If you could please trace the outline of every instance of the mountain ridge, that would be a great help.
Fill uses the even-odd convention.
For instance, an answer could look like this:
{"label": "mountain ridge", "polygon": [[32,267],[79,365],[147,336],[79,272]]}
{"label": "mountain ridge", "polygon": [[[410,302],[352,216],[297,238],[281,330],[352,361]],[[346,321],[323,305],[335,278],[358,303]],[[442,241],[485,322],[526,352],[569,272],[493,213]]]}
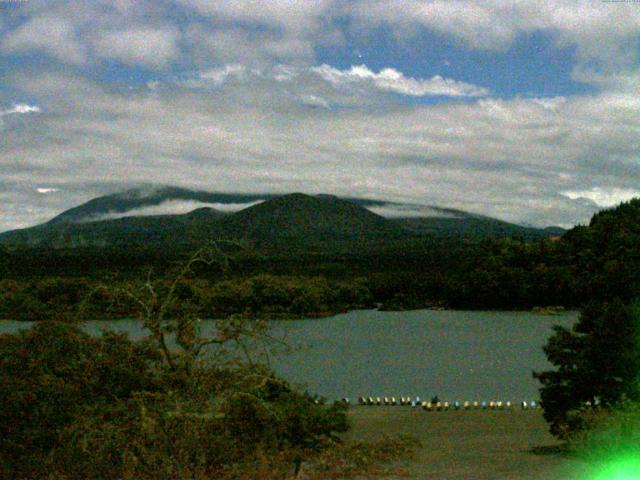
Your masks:
{"label": "mountain ridge", "polygon": [[[294,193],[281,195],[269,194],[233,194],[196,191],[175,187],[164,187],[153,190],[135,190],[99,197],[65,211],[45,223],[24,229],[0,233],[0,244],[10,248],[26,247],[72,248],[79,246],[137,245],[176,246],[183,244],[197,244],[211,239],[222,238],[247,240],[257,245],[324,244],[332,242],[369,243],[395,241],[403,238],[448,237],[484,238],[510,236],[528,238],[547,238],[558,234],[557,230],[536,229],[458,210],[375,200],[343,198],[326,194],[313,195]],[[126,215],[160,207],[174,201],[185,201],[203,205],[181,214]],[[384,216],[375,211],[389,212],[394,209],[398,216]],[[211,208],[215,205],[230,211]],[[410,216],[400,216],[404,213],[410,212]]]}

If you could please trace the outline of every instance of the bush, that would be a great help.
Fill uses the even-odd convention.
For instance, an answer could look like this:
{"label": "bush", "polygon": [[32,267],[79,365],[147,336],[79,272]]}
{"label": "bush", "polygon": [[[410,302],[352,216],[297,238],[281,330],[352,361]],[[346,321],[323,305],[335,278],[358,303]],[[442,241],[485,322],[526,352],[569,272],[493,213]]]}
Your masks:
{"label": "bush", "polygon": [[111,333],[93,338],[73,325],[54,322],[40,322],[28,330],[12,335],[0,335],[0,457],[2,472],[17,476],[38,470],[52,445],[56,444],[58,432],[73,422],[77,412],[87,405],[100,405],[128,398],[136,391],[152,391],[158,388],[156,376],[150,366],[158,357],[144,344],[133,344],[125,336]]}
{"label": "bush", "polygon": [[241,466],[262,463],[261,459],[271,456],[278,457],[290,467],[335,441],[335,434],[347,429],[345,410],[337,406],[328,407],[315,403],[311,397],[293,391],[283,382],[268,376],[250,392],[237,387],[205,401],[188,399],[180,392],[168,392],[157,394],[138,394],[127,401],[121,401],[102,407],[89,407],[76,417],[76,421],[66,427],[50,457],[50,469],[73,478],[155,478],[159,475],[168,478],[192,478],[199,475],[216,479],[221,472],[236,470]]}
{"label": "bush", "polygon": [[626,456],[640,459],[640,402],[623,401],[617,406],[611,409],[599,408],[587,408],[572,413],[571,418],[576,427],[568,436],[568,446],[581,457],[589,461],[600,462],[613,456]]}
{"label": "bush", "polygon": [[0,335],[0,456],[0,478],[35,478],[50,475],[61,478],[213,478],[248,464],[263,465],[263,458],[278,458],[290,469],[337,440],[337,434],[348,429],[345,407],[339,403],[328,407],[310,395],[296,391],[264,367],[245,363],[214,365],[198,361],[187,370],[171,370],[151,342],[133,343],[123,335],[107,334],[92,338],[75,325],[55,322],[40,322],[31,329],[12,335]]}

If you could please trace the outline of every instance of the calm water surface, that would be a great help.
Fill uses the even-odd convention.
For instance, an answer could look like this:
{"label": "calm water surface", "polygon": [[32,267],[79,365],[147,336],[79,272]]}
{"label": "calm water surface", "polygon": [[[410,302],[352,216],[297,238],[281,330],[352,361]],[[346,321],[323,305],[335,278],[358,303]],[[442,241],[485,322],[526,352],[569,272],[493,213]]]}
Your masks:
{"label": "calm water surface", "polygon": [[[271,363],[275,370],[294,383],[305,385],[310,391],[332,399],[344,397],[373,396],[420,396],[425,399],[437,394],[442,400],[507,400],[516,401],[537,399],[539,384],[532,378],[531,371],[550,368],[542,349],[556,324],[570,326],[577,318],[577,313],[571,312],[556,316],[546,316],[524,312],[482,312],[421,310],[405,312],[354,311],[329,318],[274,322],[276,334],[286,335],[287,342],[293,347],[291,353],[271,357]],[[110,321],[87,322],[87,330],[97,334],[100,330],[128,331],[134,339],[144,334],[139,323],[131,320]],[[14,331],[29,326],[23,322],[1,321],[0,332]],[[207,331],[207,322],[203,320],[203,333]]]}

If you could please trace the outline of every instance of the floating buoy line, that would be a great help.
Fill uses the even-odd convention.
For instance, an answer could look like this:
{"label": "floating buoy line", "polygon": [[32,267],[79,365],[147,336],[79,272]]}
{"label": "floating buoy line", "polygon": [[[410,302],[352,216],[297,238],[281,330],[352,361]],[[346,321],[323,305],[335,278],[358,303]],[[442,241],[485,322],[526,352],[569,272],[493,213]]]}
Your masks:
{"label": "floating buoy line", "polygon": [[[477,401],[423,401],[419,396],[415,397],[410,396],[392,397],[367,396],[358,398],[357,404],[361,406],[407,406],[415,408],[421,408],[427,411],[471,410],[510,410],[514,409],[529,410],[534,410],[540,408],[539,402],[533,400],[514,403],[510,401],[491,400]],[[339,401],[350,406],[351,402],[350,399],[345,397]]]}

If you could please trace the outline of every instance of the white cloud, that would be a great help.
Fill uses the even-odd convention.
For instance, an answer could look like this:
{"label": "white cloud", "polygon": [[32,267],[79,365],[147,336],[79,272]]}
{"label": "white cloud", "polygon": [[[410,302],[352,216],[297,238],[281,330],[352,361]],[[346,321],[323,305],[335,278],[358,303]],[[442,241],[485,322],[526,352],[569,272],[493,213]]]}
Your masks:
{"label": "white cloud", "polygon": [[[202,72],[197,77],[181,82],[188,87],[214,86],[218,87],[233,79],[242,82],[261,80],[269,80],[281,83],[296,84],[302,88],[313,88],[320,80],[338,89],[376,90],[411,96],[428,96],[477,97],[489,95],[488,89],[451,79],[446,79],[437,75],[429,79],[417,79],[405,77],[403,73],[391,68],[383,69],[377,74],[364,65],[354,66],[347,70],[340,70],[326,64],[313,67],[299,67],[292,65],[279,64],[272,68],[266,69],[249,68],[240,64],[230,64],[222,67]],[[320,95],[307,93],[298,96],[306,104],[328,108],[329,102]],[[548,99],[539,99],[539,101],[552,102]],[[554,102],[561,101],[557,98]]]}
{"label": "white cloud", "polygon": [[277,64],[273,69],[272,74],[273,78],[277,81],[283,82],[287,82],[291,81],[297,77],[300,73],[299,69],[292,65]]}
{"label": "white cloud", "polygon": [[[41,117],[27,127],[4,132],[0,156],[2,180],[17,185],[31,185],[32,200],[12,207],[11,226],[2,218],[2,228],[45,220],[38,209],[28,213],[27,208],[48,197],[62,210],[103,193],[106,184],[113,190],[144,183],[170,184],[204,190],[282,193],[296,191],[356,196],[447,207],[495,216],[511,221],[543,225],[585,222],[597,207],[592,201],[569,198],[561,192],[580,192],[598,187],[636,190],[640,171],[640,102],[635,94],[609,93],[564,99],[495,99],[416,106],[390,104],[390,108],[362,108],[360,104],[328,111],[300,107],[302,95],[316,95],[339,107],[343,98],[318,77],[310,90],[302,67],[300,75],[285,83],[263,77],[251,82],[227,82],[225,88],[193,89],[178,85],[166,86],[149,95],[148,89],[118,91],[75,76],[56,74],[9,77],[11,84],[20,85],[27,98],[47,97],[47,108],[60,115]],[[65,195],[38,196],[35,188],[48,185],[53,177]],[[71,192],[83,187],[83,197]],[[377,97],[370,88],[366,97]]]}
{"label": "white cloud", "polygon": [[44,187],[40,187],[36,189],[38,193],[45,195],[58,192],[61,190],[57,188]]}
{"label": "white cloud", "polygon": [[359,28],[371,28],[384,24],[392,27],[399,36],[410,37],[423,28],[458,38],[474,49],[502,50],[509,47],[518,34],[544,30],[553,32],[559,45],[576,45],[580,58],[619,61],[635,49],[630,39],[637,38],[640,27],[640,9],[631,2],[610,3],[588,0],[574,0],[570,2],[541,2],[537,0],[521,0],[517,2],[507,2],[500,0],[490,0],[479,2],[472,0],[358,0],[346,7]]}
{"label": "white cloud", "polygon": [[187,36],[193,47],[192,57],[203,64],[220,63],[239,63],[262,67],[272,65],[276,62],[303,63],[312,62],[315,56],[315,47],[322,45],[334,45],[343,41],[341,31],[333,25],[332,16],[339,12],[337,5],[341,0],[316,0],[307,2],[295,0],[271,0],[267,2],[258,2],[252,0],[219,1],[199,0],[176,0],[181,6],[206,18],[208,22],[193,22],[187,29]]}
{"label": "white cloud", "polygon": [[7,53],[12,53],[28,51],[43,51],[65,63],[80,64],[87,62],[87,49],[77,37],[76,27],[72,21],[54,16],[43,16],[30,19],[6,35],[0,44],[0,49]]}
{"label": "white cloud", "polygon": [[392,27],[399,36],[407,37],[417,33],[417,27],[424,27],[437,32],[455,36],[461,39],[471,46],[478,48],[502,49],[513,40],[516,28],[511,24],[512,20],[507,2],[491,0],[483,2],[476,2],[469,0],[360,0],[349,4],[349,10],[353,19],[363,27],[376,27],[382,24],[386,24]]}
{"label": "white cloud", "polygon": [[606,187],[595,187],[588,190],[578,190],[561,192],[563,195],[573,200],[586,199],[592,201],[599,207],[610,207],[629,200],[636,197],[640,197],[640,190],[628,188]]}
{"label": "white cloud", "polygon": [[6,110],[0,111],[0,116],[5,115],[17,114],[36,113],[42,111],[38,106],[33,106],[26,104],[19,103],[21,104],[16,104],[11,108]]}
{"label": "white cloud", "polygon": [[256,31],[236,25],[213,26],[194,23],[186,27],[184,38],[185,47],[195,65],[209,68],[213,65],[228,64],[240,64],[260,68],[270,67],[275,62],[308,62],[313,60],[315,38],[292,33],[282,34],[269,29]]}
{"label": "white cloud", "polygon": [[[258,67],[272,66],[279,62],[313,65],[317,47],[345,45],[349,36],[364,44],[377,27],[390,28],[401,42],[411,39],[425,29],[458,41],[468,48],[504,51],[520,36],[543,31],[552,38],[556,46],[575,48],[578,61],[574,74],[576,79],[601,84],[609,82],[612,75],[621,81],[637,64],[637,42],[640,29],[640,10],[634,2],[614,3],[595,0],[574,0],[570,2],[541,2],[537,0],[502,1],[448,0],[272,0],[260,3],[253,0],[218,1],[204,0],[131,1],[93,0],[89,3],[66,0],[30,0],[10,9],[3,37],[0,41],[0,50],[5,53],[37,51],[46,53],[66,64],[80,65],[93,64],[104,58],[152,68],[163,68],[179,60],[187,60],[200,68],[236,63]],[[412,92],[422,87],[408,83],[402,89]],[[452,88],[443,81],[442,89]]]}
{"label": "white cloud", "polygon": [[157,205],[143,207],[129,210],[125,212],[111,212],[88,218],[83,219],[82,221],[90,221],[109,220],[127,217],[140,216],[171,215],[180,215],[188,213],[200,208],[211,208],[221,212],[228,213],[235,212],[253,206],[262,202],[262,200],[258,201],[243,203],[210,203],[194,201],[176,200],[170,200]]}
{"label": "white cloud", "polygon": [[208,204],[210,207],[223,212],[234,212],[242,210],[261,203],[264,201],[262,200],[257,200],[257,201],[242,203],[212,203]]}
{"label": "white cloud", "polygon": [[382,205],[365,207],[369,210],[384,217],[391,218],[456,218],[456,215],[452,212],[419,205],[402,205],[391,203]]}
{"label": "white cloud", "polygon": [[314,107],[320,107],[326,109],[330,109],[330,103],[325,99],[315,95],[307,94],[300,96],[301,101],[306,105]]}
{"label": "white cloud", "polygon": [[[239,80],[246,80],[248,76],[251,72],[243,65],[237,64],[231,64],[223,67],[209,70],[201,73],[194,79],[189,79],[184,82],[186,86],[193,87],[198,87],[207,85],[220,86],[230,79],[235,78]],[[261,75],[258,71],[254,70],[253,75]]]}
{"label": "white cloud", "polygon": [[127,64],[145,66],[158,69],[166,67],[178,58],[180,51],[178,44],[180,37],[179,32],[172,28],[131,28],[127,29],[103,32],[94,44],[94,53],[99,57],[117,60]]}
{"label": "white cloud", "polygon": [[477,97],[489,95],[489,91],[485,88],[451,79],[446,79],[440,76],[435,76],[429,79],[416,79],[409,77],[405,77],[403,73],[391,68],[382,69],[379,73],[375,73],[365,65],[353,66],[348,70],[340,70],[325,64],[311,69],[316,74],[337,87],[341,87],[369,82],[377,89],[412,96],[441,95],[459,97]]}
{"label": "white cloud", "polygon": [[[583,0],[565,3],[532,1],[403,0],[298,2],[293,0],[274,0],[256,8],[256,1],[213,2],[202,0],[156,1],[136,0],[76,2],[31,0],[20,5],[21,14],[4,21],[0,41],[1,55],[40,51],[54,57],[29,71],[14,68],[4,84],[27,99],[46,99],[47,110],[55,113],[4,131],[0,154],[2,180],[29,190],[4,202],[10,212],[0,220],[0,229],[44,221],[54,208],[68,208],[108,188],[151,182],[220,191],[332,193],[447,206],[533,224],[573,223],[586,220],[596,208],[635,193],[640,171],[640,108],[636,48],[640,27],[638,6]],[[519,35],[542,31],[557,46],[575,48],[578,61],[573,77],[601,87],[600,93],[580,97],[494,99],[484,87],[442,77],[416,78],[392,68],[375,71],[364,65],[342,70],[315,60],[317,47],[342,42],[342,32],[367,45],[367,35],[379,27],[392,29],[401,43],[426,29],[472,49],[506,50]],[[103,58],[148,68],[191,67],[205,71],[188,83],[167,82],[168,72],[146,88],[126,90],[114,85],[100,86],[81,75],[91,69],[92,79]],[[388,92],[408,96],[442,95],[483,99],[468,102],[415,106]],[[36,189],[51,184],[52,177],[65,195],[44,195]],[[20,104],[5,112],[34,113],[38,107]],[[177,4],[187,9],[179,26],[174,18]],[[333,17],[341,16],[349,26],[336,28]]]}
{"label": "white cloud", "polygon": [[555,110],[559,108],[567,102],[567,98],[562,96],[557,97],[533,98],[532,100],[546,109]]}
{"label": "white cloud", "polygon": [[489,0],[480,2],[473,0],[357,0],[347,3],[345,8],[351,20],[353,34],[363,37],[370,34],[380,27],[390,28],[401,41],[410,42],[425,30],[457,40],[468,48],[500,52],[506,51],[518,37],[543,32],[559,48],[569,48],[575,51],[576,63],[573,68],[572,76],[575,80],[607,88],[626,88],[631,91],[629,81],[637,87],[638,70],[637,65],[638,52],[637,47],[640,34],[640,9],[637,2],[606,2],[598,0],[573,0],[569,2],[546,2],[538,0],[521,0],[517,1]]}
{"label": "white cloud", "polygon": [[216,1],[206,0],[179,0],[177,2],[202,14],[230,22],[246,22],[260,25],[277,26],[294,31],[310,31],[318,28],[323,16],[327,15],[335,4],[336,0],[316,0],[307,2],[296,0],[270,0],[266,2],[257,2],[253,0]]}

